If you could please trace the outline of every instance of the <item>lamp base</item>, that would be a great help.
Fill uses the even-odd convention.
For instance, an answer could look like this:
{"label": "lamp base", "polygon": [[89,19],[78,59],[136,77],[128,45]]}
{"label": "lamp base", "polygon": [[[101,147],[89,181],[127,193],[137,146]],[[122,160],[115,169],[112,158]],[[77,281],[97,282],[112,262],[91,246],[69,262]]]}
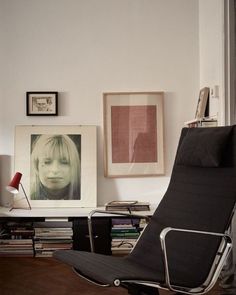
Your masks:
{"label": "lamp base", "polygon": [[31,206],[28,198],[23,186],[21,182],[20,184],[21,186],[26,200],[28,205],[28,208],[17,208],[13,207],[8,211],[12,211],[14,209],[26,209],[31,210]]}

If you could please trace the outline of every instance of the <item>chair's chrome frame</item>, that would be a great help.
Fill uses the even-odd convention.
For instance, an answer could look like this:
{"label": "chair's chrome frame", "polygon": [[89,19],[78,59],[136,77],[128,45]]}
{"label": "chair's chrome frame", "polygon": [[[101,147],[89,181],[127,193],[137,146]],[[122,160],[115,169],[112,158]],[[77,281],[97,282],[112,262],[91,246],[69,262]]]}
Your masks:
{"label": "chair's chrome frame", "polygon": [[[138,280],[121,280],[117,279],[113,282],[114,286],[120,286],[124,283],[138,284],[156,288],[161,289],[168,290],[176,292],[180,292],[184,294],[204,294],[210,290],[215,284],[218,278],[222,268],[232,248],[232,240],[230,236],[231,235],[212,232],[194,230],[184,229],[178,228],[168,227],[164,228],[160,234],[160,239],[162,251],[162,258],[164,263],[165,273],[165,280],[164,284],[158,282]],[[181,286],[176,286],[171,284],[169,270],[168,258],[166,246],[166,236],[172,231],[190,233],[205,235],[209,235],[221,237],[222,241],[216,256],[215,260],[206,280],[201,286],[193,288],[189,288]],[[94,252],[94,245],[92,225],[92,218],[96,213],[104,214],[125,216],[134,217],[144,218],[148,221],[150,218],[145,215],[127,213],[101,210],[94,210],[89,213],[88,218],[88,226],[90,242],[91,252]],[[101,284],[90,279],[85,277],[76,270],[77,274],[91,282],[96,284],[100,286],[106,287],[110,285]]]}
{"label": "chair's chrome frame", "polygon": [[[163,229],[160,235],[160,238],[165,268],[165,283],[169,290],[176,292],[180,292],[187,294],[203,294],[209,291],[215,284],[218,278],[224,264],[232,248],[232,241],[231,237],[227,234],[225,234],[210,232],[205,231],[191,230],[176,228],[166,227],[168,228]],[[214,262],[206,280],[202,285],[197,288],[184,288],[171,285],[169,273],[168,257],[167,253],[166,244],[166,235],[172,231],[190,233],[198,234],[203,235],[210,235],[223,238]]]}
{"label": "chair's chrome frame", "polygon": [[103,210],[99,210],[95,209],[96,210],[91,211],[88,216],[88,229],[89,233],[90,245],[91,252],[94,252],[94,239],[92,225],[92,219],[93,215],[98,214],[119,215],[117,216],[129,216],[127,217],[132,218],[134,217],[146,219],[148,222],[150,219],[149,217],[145,215],[129,213],[110,211]]}

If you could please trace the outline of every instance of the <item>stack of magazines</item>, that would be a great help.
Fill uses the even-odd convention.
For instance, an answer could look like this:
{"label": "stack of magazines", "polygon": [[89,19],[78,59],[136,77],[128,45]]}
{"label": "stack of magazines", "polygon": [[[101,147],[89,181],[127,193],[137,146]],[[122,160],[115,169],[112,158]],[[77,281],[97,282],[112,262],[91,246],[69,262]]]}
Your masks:
{"label": "stack of magazines", "polygon": [[111,220],[112,224],[111,233],[111,240],[112,238],[111,245],[112,255],[127,255],[132,249],[134,247],[141,231],[139,225],[140,219],[132,218],[112,218]]}
{"label": "stack of magazines", "polygon": [[56,221],[50,221],[34,222],[35,235],[34,238],[35,253],[35,257],[52,257],[54,250],[65,250],[72,249],[73,241],[72,236],[73,238],[72,221],[60,221],[54,220]]}
{"label": "stack of magazines", "polygon": [[105,209],[108,211],[148,211],[150,210],[150,206],[149,202],[130,201],[112,201],[106,204],[105,205]]}

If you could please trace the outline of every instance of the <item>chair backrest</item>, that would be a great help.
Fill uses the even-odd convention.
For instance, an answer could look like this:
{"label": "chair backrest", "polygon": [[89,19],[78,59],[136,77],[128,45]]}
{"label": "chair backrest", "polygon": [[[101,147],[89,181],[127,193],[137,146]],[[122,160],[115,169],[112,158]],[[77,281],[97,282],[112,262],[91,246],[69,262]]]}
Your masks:
{"label": "chair backrest", "polygon": [[[163,262],[161,260],[161,249],[159,235],[162,230],[167,227],[171,227],[204,231],[223,233],[228,229],[234,209],[236,198],[236,126],[230,126],[226,127],[200,128],[184,128],[182,131],[170,182],[167,191],[155,212],[149,224],[142,235],[133,251],[128,258],[139,261],[145,267],[150,267],[155,271],[160,272],[164,272]],[[220,239],[212,236],[201,235],[186,233],[171,232],[167,237],[167,253],[168,257],[171,283],[175,285],[184,286],[193,288],[203,283],[206,279],[211,267],[220,244]]]}

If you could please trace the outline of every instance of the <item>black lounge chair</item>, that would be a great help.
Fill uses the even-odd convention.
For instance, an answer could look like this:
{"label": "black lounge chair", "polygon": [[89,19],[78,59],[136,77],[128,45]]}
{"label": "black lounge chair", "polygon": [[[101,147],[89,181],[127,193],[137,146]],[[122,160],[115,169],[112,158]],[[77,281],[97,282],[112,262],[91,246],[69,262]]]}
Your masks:
{"label": "black lounge chair", "polygon": [[[171,178],[167,191],[131,253],[124,257],[116,257],[88,252],[69,250],[55,252],[54,257],[72,266],[80,276],[102,286],[120,286],[128,289],[129,294],[158,294],[158,288],[166,289],[183,294],[203,294],[209,291],[214,285],[232,247],[232,243],[228,231],[233,216],[236,197],[236,127],[232,126],[225,127],[199,128],[184,128],[182,131]],[[98,211],[94,210],[90,215],[89,219]]]}

